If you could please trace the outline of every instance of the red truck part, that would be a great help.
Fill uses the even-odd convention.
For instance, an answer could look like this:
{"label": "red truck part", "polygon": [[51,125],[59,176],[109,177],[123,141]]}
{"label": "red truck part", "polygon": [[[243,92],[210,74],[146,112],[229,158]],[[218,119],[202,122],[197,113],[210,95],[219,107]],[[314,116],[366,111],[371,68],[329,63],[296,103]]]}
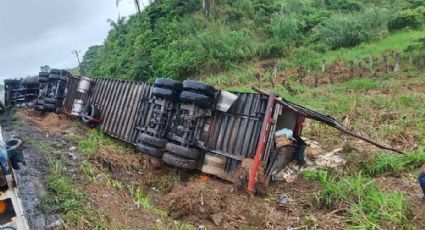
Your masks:
{"label": "red truck part", "polygon": [[260,166],[262,157],[265,151],[267,141],[269,134],[272,121],[273,112],[274,104],[275,106],[276,95],[272,93],[269,96],[266,110],[260,133],[260,138],[257,146],[253,164],[250,170],[249,176],[248,189],[249,192],[254,192],[254,190],[256,182],[257,173]]}

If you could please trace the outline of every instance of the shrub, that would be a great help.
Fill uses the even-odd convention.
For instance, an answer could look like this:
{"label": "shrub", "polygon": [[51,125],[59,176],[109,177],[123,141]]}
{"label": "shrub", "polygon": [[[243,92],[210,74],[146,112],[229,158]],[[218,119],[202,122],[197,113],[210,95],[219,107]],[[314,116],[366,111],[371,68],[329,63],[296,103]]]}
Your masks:
{"label": "shrub", "polygon": [[176,40],[166,45],[162,45],[155,48],[152,53],[153,68],[157,70],[157,74],[169,76],[179,79],[183,79],[189,76],[200,72],[201,70],[214,72],[220,69],[228,69],[234,65],[250,58],[255,55],[256,49],[252,40],[250,32],[246,30],[230,31],[222,27],[219,27],[212,30],[207,30],[200,33]]}
{"label": "shrub", "polygon": [[344,47],[352,47],[376,37],[384,30],[389,19],[390,12],[386,9],[373,9],[371,10],[367,10],[361,13],[355,13],[347,15],[336,15],[328,19],[321,25],[316,28],[316,39],[323,42],[333,49]]}
{"label": "shrub", "polygon": [[410,27],[411,28],[416,28],[420,26],[421,25],[419,13],[411,9],[407,9],[398,13],[395,18],[389,21],[388,24],[388,28],[391,32],[392,31],[398,30]]}
{"label": "shrub", "polygon": [[267,27],[268,31],[270,35],[270,39],[266,42],[264,50],[265,55],[261,56],[281,56],[290,53],[293,46],[300,42],[304,37],[303,31],[304,23],[303,21],[295,17],[289,17],[286,15],[281,14],[277,14],[272,17],[271,23]]}

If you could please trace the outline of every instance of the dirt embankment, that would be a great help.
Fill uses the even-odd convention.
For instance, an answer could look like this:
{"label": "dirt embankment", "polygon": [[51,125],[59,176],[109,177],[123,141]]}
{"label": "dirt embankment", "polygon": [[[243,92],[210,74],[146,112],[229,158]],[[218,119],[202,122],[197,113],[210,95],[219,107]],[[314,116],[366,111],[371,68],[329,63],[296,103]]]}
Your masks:
{"label": "dirt embankment", "polygon": [[[68,228],[86,229],[99,228],[116,229],[120,228],[133,229],[172,229],[183,226],[195,229],[199,226],[204,226],[208,229],[307,229],[311,228],[328,229],[343,229],[347,226],[346,210],[331,210],[321,207],[314,201],[314,194],[322,190],[320,183],[297,178],[290,183],[281,183],[268,188],[263,196],[251,197],[236,190],[232,184],[213,177],[195,172],[186,172],[165,166],[157,160],[138,153],[131,147],[109,143],[90,155],[79,154],[78,143],[66,138],[70,133],[84,137],[88,135],[87,130],[78,123],[62,115],[52,114],[41,116],[26,110],[20,110],[16,113],[24,120],[13,131],[18,135],[28,135],[38,141],[47,143],[57,158],[63,161],[67,174],[78,186],[87,199],[85,208],[92,211],[89,216],[82,215],[76,223],[67,223]],[[27,186],[26,194],[32,194],[25,199],[34,201],[24,204],[36,208],[39,200],[49,192],[45,190],[46,158],[30,143],[26,143],[24,154],[32,163],[27,166],[27,180],[37,186]],[[398,190],[407,195],[412,213],[417,221],[423,222],[422,205],[415,195],[419,189],[409,180],[390,178],[376,179],[381,188],[391,191]],[[30,221],[37,224],[41,219],[48,225],[57,220],[49,217],[65,213],[47,213],[39,208],[28,214]],[[85,161],[90,163],[90,177],[82,169]]]}

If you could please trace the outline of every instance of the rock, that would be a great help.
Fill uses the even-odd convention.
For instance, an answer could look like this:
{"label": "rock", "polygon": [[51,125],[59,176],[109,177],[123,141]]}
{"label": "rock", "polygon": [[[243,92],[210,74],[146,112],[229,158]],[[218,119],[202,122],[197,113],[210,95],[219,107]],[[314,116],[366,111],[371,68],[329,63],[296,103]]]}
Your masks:
{"label": "rock", "polygon": [[69,148],[69,151],[75,151],[77,148],[78,147],[72,146]]}
{"label": "rock", "polygon": [[220,226],[223,220],[223,215],[220,213],[216,213],[218,214],[214,214],[210,216],[212,220],[215,225]]}
{"label": "rock", "polygon": [[278,203],[279,205],[283,205],[288,203],[292,201],[287,194],[281,194],[278,198]]}
{"label": "rock", "polygon": [[47,226],[46,225],[46,229],[51,230],[63,230],[65,229],[65,225],[62,219],[59,219],[55,221],[54,222]]}
{"label": "rock", "polygon": [[198,228],[198,230],[207,230],[205,226],[203,225],[199,225]]}
{"label": "rock", "polygon": [[78,157],[75,153],[69,152],[68,155],[69,159],[73,160],[74,161],[78,159]]}

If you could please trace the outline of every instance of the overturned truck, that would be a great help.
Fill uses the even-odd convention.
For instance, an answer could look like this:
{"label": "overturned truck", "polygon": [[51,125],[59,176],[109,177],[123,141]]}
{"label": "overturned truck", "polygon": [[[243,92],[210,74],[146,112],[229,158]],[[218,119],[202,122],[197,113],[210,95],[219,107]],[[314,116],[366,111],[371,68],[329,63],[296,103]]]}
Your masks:
{"label": "overturned truck", "polygon": [[[232,182],[240,182],[249,192],[254,192],[259,171],[263,176],[265,184],[291,160],[302,157],[306,145],[301,138],[304,121],[307,118],[322,122],[336,128],[345,133],[359,138],[384,149],[401,152],[390,147],[379,144],[350,132],[334,119],[290,102],[274,94],[269,94],[259,89],[254,89],[258,93],[232,93],[218,90],[202,82],[187,80],[181,83],[167,78],[157,78],[153,85],[142,82],[72,76],[60,74],[60,83],[57,88],[65,88],[53,98],[60,100],[60,109],[42,111],[47,112],[63,112],[71,116],[80,117],[83,123],[91,127],[95,127],[106,134],[137,146],[140,152],[160,159],[169,165],[188,170],[198,170]],[[280,151],[283,146],[286,151]]]}

